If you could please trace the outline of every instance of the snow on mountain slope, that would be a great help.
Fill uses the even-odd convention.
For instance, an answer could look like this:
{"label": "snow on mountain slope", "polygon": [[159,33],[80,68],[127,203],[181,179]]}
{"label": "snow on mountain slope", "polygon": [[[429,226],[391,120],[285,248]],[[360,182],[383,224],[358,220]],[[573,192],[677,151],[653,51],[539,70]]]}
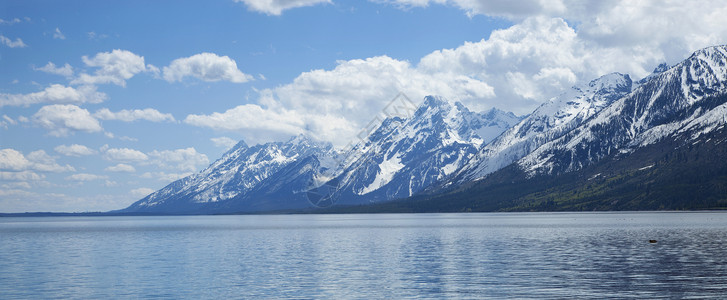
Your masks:
{"label": "snow on mountain slope", "polygon": [[123,211],[183,211],[199,209],[206,204],[232,199],[245,194],[261,182],[275,173],[283,167],[305,156],[328,151],[330,147],[314,141],[304,136],[297,136],[285,143],[275,142],[248,147],[244,142],[240,142],[207,168],[197,173],[174,182],[138,201]]}
{"label": "snow on mountain slope", "polygon": [[339,189],[335,197],[345,203],[363,203],[389,200],[410,196],[459,169],[483,145],[522,119],[513,114],[493,109],[484,113],[473,113],[460,103],[451,103],[440,97],[428,96],[410,118],[404,119],[396,117],[388,118],[368,137],[351,150],[358,159],[351,162],[337,179]]}
{"label": "snow on mountain slope", "polygon": [[561,137],[547,143],[520,160],[518,164],[530,174],[543,173],[558,173],[576,170],[609,155],[626,154],[636,148],[651,144],[665,138],[678,138],[693,139],[704,133],[724,126],[726,122],[724,96],[727,91],[727,46],[716,46],[697,51],[687,59],[669,69],[650,78],[638,87],[630,94],[613,103],[591,119]]}
{"label": "snow on mountain slope", "polygon": [[507,130],[490,143],[481,148],[476,155],[457,175],[454,181],[458,183],[477,180],[512,163],[528,154],[547,142],[564,134],[600,111],[605,107],[630,92],[632,87],[632,81],[628,75],[616,73],[612,73],[601,77],[586,84],[575,86],[566,92],[543,104],[520,122]]}

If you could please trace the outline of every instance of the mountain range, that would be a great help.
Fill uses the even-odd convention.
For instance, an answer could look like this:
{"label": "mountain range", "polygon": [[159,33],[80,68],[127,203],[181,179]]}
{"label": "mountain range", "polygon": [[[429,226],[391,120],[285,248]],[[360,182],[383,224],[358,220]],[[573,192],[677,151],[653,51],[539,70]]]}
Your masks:
{"label": "mountain range", "polygon": [[270,143],[249,147],[242,141],[203,171],[172,183],[121,211],[125,213],[218,213],[288,211],[326,207],[323,211],[487,211],[522,210],[702,209],[727,207],[727,129],[727,46],[716,46],[700,50],[674,66],[660,65],[651,75],[634,82],[627,74],[612,73],[577,86],[546,102],[529,115],[522,117],[495,109],[482,113],[472,112],[460,103],[429,95],[410,117],[386,117],[377,128],[347,151],[336,150],[329,144],[298,135],[287,142]]}
{"label": "mountain range", "polygon": [[[480,147],[522,119],[513,114],[495,109],[482,113],[472,112],[459,102],[452,103],[440,97],[428,96],[410,117],[392,116],[384,119],[377,128],[347,151],[336,150],[328,143],[317,141],[304,135],[295,136],[286,142],[273,142],[250,147],[242,141],[208,167],[198,173],[176,181],[138,201],[119,213],[217,213],[278,211],[330,206],[334,204],[347,205],[371,203],[409,197],[456,171],[477,152]],[[332,182],[336,185],[324,193],[311,193]]]}

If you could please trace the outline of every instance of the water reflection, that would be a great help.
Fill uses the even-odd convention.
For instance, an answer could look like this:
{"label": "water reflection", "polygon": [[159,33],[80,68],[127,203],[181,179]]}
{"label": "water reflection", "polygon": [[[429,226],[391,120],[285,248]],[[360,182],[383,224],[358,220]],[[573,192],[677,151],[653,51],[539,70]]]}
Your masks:
{"label": "water reflection", "polygon": [[0,219],[0,295],[6,298],[396,298],[722,298],[727,289],[727,213],[535,214],[476,214],[264,216],[162,217]]}

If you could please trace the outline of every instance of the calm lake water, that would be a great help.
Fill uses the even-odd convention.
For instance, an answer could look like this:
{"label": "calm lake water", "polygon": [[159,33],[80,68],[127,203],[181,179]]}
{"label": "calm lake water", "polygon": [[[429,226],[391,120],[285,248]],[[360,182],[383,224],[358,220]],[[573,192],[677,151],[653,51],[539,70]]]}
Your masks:
{"label": "calm lake water", "polygon": [[72,217],[0,218],[0,298],[88,298],[93,299],[116,298],[331,298],[335,299],[430,298],[721,298],[727,297],[727,213],[701,213],[561,213],[318,215],[126,217]]}

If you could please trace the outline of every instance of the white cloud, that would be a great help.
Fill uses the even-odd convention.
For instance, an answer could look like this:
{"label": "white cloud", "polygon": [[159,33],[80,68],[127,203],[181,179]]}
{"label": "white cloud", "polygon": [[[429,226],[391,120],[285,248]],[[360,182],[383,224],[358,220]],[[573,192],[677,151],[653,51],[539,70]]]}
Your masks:
{"label": "white cloud", "polygon": [[104,158],[111,161],[134,162],[139,162],[148,160],[149,158],[147,155],[140,151],[134,149],[126,148],[111,148],[104,150]]}
{"label": "white cloud", "polygon": [[149,179],[156,179],[160,181],[168,183],[168,182],[172,182],[185,177],[192,175],[193,173],[189,172],[183,173],[170,173],[159,171],[161,172],[146,172],[139,176],[142,178]]}
{"label": "white cloud", "polygon": [[150,188],[146,188],[142,187],[143,188],[139,188],[133,189],[130,191],[131,195],[135,196],[136,197],[144,197],[154,192],[155,190]]}
{"label": "white cloud", "polygon": [[[449,0],[374,0],[377,2],[388,2],[405,9],[416,7],[426,7],[432,4],[440,4],[454,6],[466,11],[468,16],[473,16],[478,14],[482,14],[491,16],[502,17],[513,20],[521,20],[529,16],[545,14],[562,14],[566,9],[564,2],[581,6],[592,6],[599,5],[595,3],[582,4],[575,1],[551,0],[520,0],[498,1]],[[596,1],[599,2],[607,2],[605,1]]]}
{"label": "white cloud", "polygon": [[213,53],[201,53],[189,57],[177,59],[171,62],[169,66],[163,68],[163,78],[170,82],[181,81],[186,77],[194,77],[204,81],[210,82],[223,80],[238,83],[243,83],[254,79],[252,76],[244,73],[239,70],[235,61],[227,56],[219,56]]}
{"label": "white cloud", "polygon": [[74,156],[78,157],[83,156],[92,155],[96,153],[96,151],[87,147],[83,145],[75,144],[70,145],[60,145],[54,148],[55,151],[61,154],[68,156]]}
{"label": "white cloud", "polygon": [[4,114],[0,120],[0,127],[2,127],[6,129],[8,129],[10,125],[15,125],[19,122],[6,115],[5,116]]}
{"label": "white cloud", "polygon": [[84,173],[77,173],[79,174],[74,174],[66,177],[66,180],[77,181],[88,181],[101,180],[108,179],[108,177],[109,176]]}
{"label": "white cloud", "polygon": [[597,61],[602,59],[597,54],[609,53],[613,56],[624,55],[610,64],[623,67],[625,71],[638,70],[631,75],[643,76],[660,62],[665,61],[674,63],[684,58],[693,51],[709,46],[723,44],[727,38],[727,18],[722,17],[727,14],[727,5],[721,0],[681,1],[669,0],[648,0],[640,1],[618,0],[611,1],[545,0],[487,1],[458,0],[394,0],[386,1],[405,7],[422,7],[435,3],[458,7],[471,16],[478,14],[505,18],[519,23],[529,18],[539,17],[552,18],[562,18],[569,21],[577,34],[577,41],[597,53],[588,58]]}
{"label": "white cloud", "polygon": [[13,18],[15,19],[8,20],[0,19],[0,24],[7,25],[11,25],[16,24],[22,22],[19,18]]}
{"label": "white cloud", "polygon": [[[19,181],[17,182],[7,182],[0,185],[0,189],[6,189],[4,190],[15,189],[31,189],[32,187],[30,183],[26,181]],[[0,179],[2,179],[3,175],[0,175]]]}
{"label": "white cloud", "polygon": [[56,28],[53,34],[53,38],[56,39],[64,40],[66,39],[65,35],[61,32],[59,28]]}
{"label": "white cloud", "polygon": [[14,41],[2,35],[0,35],[0,44],[3,44],[11,48],[20,48],[27,47],[27,46],[20,38],[16,38],[16,40]]}
{"label": "white cloud", "polygon": [[4,115],[3,114],[2,119],[11,125],[13,125],[17,124],[17,121],[14,120],[10,117],[6,115]]}
{"label": "white cloud", "polygon": [[126,207],[136,200],[128,195],[106,195],[100,194],[83,197],[70,196],[65,194],[55,193],[43,193],[18,189],[8,190],[0,189],[0,206],[4,212],[33,212],[38,211],[71,212],[107,211]]}
{"label": "white cloud", "polygon": [[28,106],[32,104],[45,103],[50,103],[65,104],[72,103],[76,104],[87,103],[99,103],[107,99],[107,95],[101,92],[97,92],[96,87],[89,85],[80,86],[76,88],[64,86],[59,84],[53,84],[41,91],[27,94],[6,94],[0,93],[0,107],[5,106]]}
{"label": "white cloud", "polygon": [[133,166],[126,164],[121,163],[114,166],[110,166],[104,169],[105,171],[114,172],[126,172],[131,173],[136,172],[136,170]]}
{"label": "white cloud", "polygon": [[34,70],[41,71],[52,74],[61,75],[67,77],[71,77],[73,74],[73,70],[72,66],[67,63],[62,67],[57,67],[54,63],[50,62],[49,61],[46,65],[40,68],[34,68]]}
{"label": "white cloud", "polygon": [[152,158],[151,162],[162,168],[183,171],[188,171],[192,172],[197,171],[200,167],[204,167],[208,165],[209,161],[208,157],[204,154],[197,152],[195,148],[189,147],[189,148],[170,150],[155,150],[147,154]]}
{"label": "white cloud", "polygon": [[132,110],[123,110],[116,112],[111,112],[108,108],[103,108],[94,113],[94,117],[103,120],[118,120],[128,122],[132,122],[138,120],[145,120],[155,122],[165,122],[163,121],[173,122],[175,121],[174,117],[168,113],[162,113],[156,110],[157,109],[147,108],[142,110],[138,109]]}
{"label": "white cloud", "polygon": [[126,81],[135,75],[142,72],[158,72],[158,69],[152,65],[146,65],[143,57],[126,50],[116,49],[110,52],[103,52],[97,53],[94,57],[90,58],[86,56],[81,57],[86,66],[98,68],[92,76],[84,72],[71,82],[73,84],[101,84],[112,83],[121,86],[126,86]]}
{"label": "white cloud", "polygon": [[69,165],[62,166],[58,164],[55,160],[55,158],[49,155],[43,150],[39,150],[28,153],[27,158],[31,163],[30,168],[34,170],[46,172],[59,172],[76,171],[73,167]]}
{"label": "white cloud", "polygon": [[496,96],[484,103],[471,101],[466,104],[476,109],[483,109],[484,104],[508,110],[513,110],[517,113],[528,113],[537,105],[561,92],[581,80],[588,80],[618,69],[609,61],[615,59],[611,54],[595,52],[599,59],[592,58],[594,51],[578,40],[576,31],[561,19],[541,18],[528,18],[521,23],[506,29],[493,31],[488,39],[484,39],[478,42],[467,42],[458,48],[435,51],[421,59],[417,68],[426,73],[442,73],[457,74],[481,80],[491,85]]}
{"label": "white cloud", "polygon": [[8,149],[0,149],[0,170],[15,170],[15,171],[27,169],[30,165],[30,163],[25,157],[22,153],[14,149]]}
{"label": "white cloud", "polygon": [[253,142],[286,138],[292,135],[307,131],[323,140],[329,140],[339,145],[345,144],[401,91],[418,103],[425,95],[436,94],[459,100],[480,100],[494,97],[493,88],[482,81],[461,74],[441,73],[424,73],[412,66],[409,62],[396,60],[386,56],[380,56],[361,60],[339,61],[337,66],[332,70],[315,70],[301,74],[292,83],[272,89],[262,90],[258,104],[246,104],[228,110],[222,113],[213,113],[209,115],[190,115],[184,120],[188,124],[222,130],[242,131],[246,136],[246,140]]}
{"label": "white cloud", "polygon": [[136,138],[134,138],[126,136],[122,136],[118,138],[121,139],[119,140],[126,141],[135,142],[139,140]]}
{"label": "white cloud", "polygon": [[92,31],[91,31],[87,33],[88,39],[93,40],[97,40],[104,39],[110,37],[106,34],[97,34],[96,32]]}
{"label": "white cloud", "polygon": [[216,147],[220,147],[223,148],[228,149],[232,147],[238,143],[237,141],[228,137],[222,136],[224,137],[220,137],[212,138],[210,139]]}
{"label": "white cloud", "polygon": [[10,181],[19,181],[23,182],[32,181],[37,181],[41,180],[45,178],[45,176],[41,174],[38,174],[32,171],[24,171],[14,172],[0,171],[0,179]]}
{"label": "white cloud", "polygon": [[68,165],[62,166],[56,162],[55,158],[49,155],[43,150],[39,150],[28,153],[27,156],[19,151],[9,148],[4,149],[0,149],[0,170],[13,171],[20,171],[18,172],[33,170],[33,171],[50,172],[59,172],[76,171],[73,167]]}
{"label": "white cloud", "polygon": [[32,118],[35,124],[49,130],[49,135],[59,137],[66,136],[73,131],[97,132],[101,132],[103,129],[98,121],[86,110],[74,105],[57,105],[48,105],[41,108]]}
{"label": "white cloud", "polygon": [[249,136],[252,141],[258,141],[268,137],[279,139],[298,134],[303,132],[304,122],[301,115],[293,111],[289,110],[281,109],[277,111],[270,109],[265,109],[259,105],[249,104],[237,106],[222,113],[215,112],[209,115],[189,115],[185,118],[184,122],[191,125],[203,127],[207,127],[219,130],[242,131],[248,132]]}
{"label": "white cloud", "polygon": [[264,13],[270,15],[280,15],[284,10],[308,6],[311,6],[322,3],[331,3],[331,0],[234,0],[237,2],[242,2],[247,5],[249,10]]}
{"label": "white cloud", "polygon": [[300,74],[292,83],[261,91],[257,102],[206,115],[188,115],[184,121],[192,125],[241,132],[249,142],[280,140],[295,133],[308,132],[320,139],[333,141],[337,145],[345,144],[378,113],[383,109],[390,99],[402,91],[417,103],[424,95],[435,94],[460,101],[472,109],[479,110],[495,107],[521,114],[529,113],[539,105],[577,83],[585,82],[611,72],[629,73],[635,81],[646,75],[661,62],[676,63],[698,48],[724,43],[727,38],[727,5],[718,1],[704,1],[697,5],[690,2],[668,1],[547,1],[533,0],[507,1],[410,0],[406,1],[389,1],[403,7],[421,7],[436,3],[458,7],[470,15],[481,14],[508,19],[516,23],[509,28],[493,31],[488,38],[473,42],[466,42],[457,48],[434,51],[415,64],[383,56],[339,62],[332,70],[315,70]]}

